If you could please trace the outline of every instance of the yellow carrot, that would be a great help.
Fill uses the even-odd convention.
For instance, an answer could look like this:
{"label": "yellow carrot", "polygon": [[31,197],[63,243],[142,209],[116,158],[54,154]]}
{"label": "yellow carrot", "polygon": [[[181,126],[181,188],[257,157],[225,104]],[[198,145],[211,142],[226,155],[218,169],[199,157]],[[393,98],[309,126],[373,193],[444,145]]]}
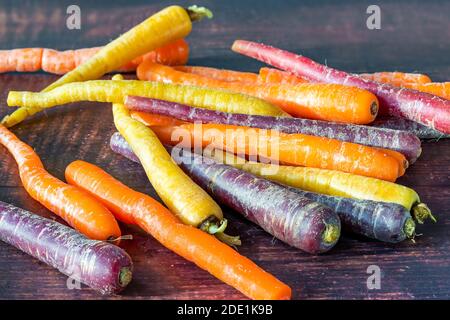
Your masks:
{"label": "yellow carrot", "polygon": [[[177,6],[170,6],[153,15],[108,44],[100,50],[90,59],[65,75],[43,90],[48,91],[68,83],[96,79],[107,73],[117,69],[126,63],[150,51],[167,44],[175,40],[186,37],[191,31],[192,27],[192,21],[201,19],[205,16],[212,16],[211,12],[205,8],[191,7],[187,9]],[[26,118],[42,110],[38,105],[31,108],[20,108],[13,113],[2,120],[2,124],[8,127],[12,126],[22,121]]]}
{"label": "yellow carrot", "polygon": [[[127,141],[136,155],[140,160],[149,180],[159,196],[171,211],[175,213],[184,223],[197,227],[212,234],[219,233],[223,233],[226,223],[221,208],[207,193],[191,180],[173,160],[152,130],[138,121],[131,118],[129,110],[122,103],[113,103],[113,110],[114,122],[117,129]],[[113,76],[113,82],[119,81],[124,78],[119,75]]]}
{"label": "yellow carrot", "polygon": [[281,183],[304,190],[324,194],[349,198],[395,203],[400,204],[411,212],[419,223],[421,223],[428,218],[435,220],[426,204],[422,203],[417,192],[408,187],[391,182],[374,178],[339,171],[306,167],[288,166],[259,163],[251,161],[247,161],[232,154],[224,152],[216,151],[210,155],[216,160],[235,167],[241,170]]}
{"label": "yellow carrot", "polygon": [[141,96],[165,100],[204,108],[232,113],[279,116],[287,116],[287,114],[277,107],[260,99],[241,94],[218,89],[170,84],[166,84],[158,82],[154,82],[134,80],[119,80],[115,81],[107,80],[92,80],[90,81],[69,83],[58,87],[48,92],[22,92],[10,91],[7,102],[9,106],[16,106],[28,108],[40,108],[44,109],[63,104],[80,101],[91,101],[117,103],[123,103],[127,95]]}

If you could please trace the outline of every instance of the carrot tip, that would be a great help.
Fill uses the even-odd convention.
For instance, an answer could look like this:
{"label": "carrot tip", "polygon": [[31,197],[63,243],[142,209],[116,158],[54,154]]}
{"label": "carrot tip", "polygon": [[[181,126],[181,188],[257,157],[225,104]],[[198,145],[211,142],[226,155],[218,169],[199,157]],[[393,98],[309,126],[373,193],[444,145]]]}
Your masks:
{"label": "carrot tip", "polygon": [[412,213],[414,218],[419,224],[423,224],[425,220],[430,219],[434,222],[437,222],[437,219],[432,215],[431,211],[425,203],[419,203],[415,205],[414,205],[412,209]]}

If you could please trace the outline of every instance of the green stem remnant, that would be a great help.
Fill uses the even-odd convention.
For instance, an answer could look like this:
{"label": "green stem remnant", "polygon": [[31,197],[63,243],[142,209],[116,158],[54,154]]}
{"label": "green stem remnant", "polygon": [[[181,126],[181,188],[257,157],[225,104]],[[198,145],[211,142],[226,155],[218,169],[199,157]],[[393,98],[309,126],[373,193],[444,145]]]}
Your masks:
{"label": "green stem remnant", "polygon": [[233,247],[242,245],[239,236],[230,236],[224,233],[228,223],[226,219],[220,221],[215,217],[213,216],[203,222],[200,226],[201,230],[213,235],[221,241]]}
{"label": "green stem remnant", "polygon": [[414,221],[412,218],[408,218],[405,223],[403,230],[405,234],[408,239],[414,239],[415,235],[415,228],[416,226]]}
{"label": "green stem remnant", "polygon": [[429,209],[425,203],[418,203],[412,206],[412,214],[414,218],[419,224],[423,224],[426,219],[430,218],[433,222],[437,221],[435,217],[431,214],[431,210]]}
{"label": "green stem remnant", "polygon": [[340,233],[340,228],[337,226],[333,224],[329,224],[325,223],[325,229],[322,236],[323,240],[326,244],[333,244],[339,239]]}
{"label": "green stem remnant", "polygon": [[124,267],[123,269],[122,267],[119,273],[119,284],[121,287],[125,287],[131,282],[132,278],[132,272],[130,268],[128,267]]}
{"label": "green stem remnant", "polygon": [[206,18],[210,19],[213,18],[213,14],[210,10],[205,7],[199,7],[196,5],[195,5],[188,7],[186,10],[192,22],[199,21],[206,17]]}

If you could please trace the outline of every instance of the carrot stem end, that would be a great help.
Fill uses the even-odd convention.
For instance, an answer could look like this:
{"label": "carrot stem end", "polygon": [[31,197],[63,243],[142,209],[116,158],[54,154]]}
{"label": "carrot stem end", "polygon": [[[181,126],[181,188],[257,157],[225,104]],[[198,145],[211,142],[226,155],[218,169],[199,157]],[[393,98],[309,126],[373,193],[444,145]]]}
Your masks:
{"label": "carrot stem end", "polygon": [[186,10],[190,18],[193,22],[202,20],[204,18],[212,19],[213,15],[212,11],[205,7],[200,7],[196,5],[195,5],[188,7]]}

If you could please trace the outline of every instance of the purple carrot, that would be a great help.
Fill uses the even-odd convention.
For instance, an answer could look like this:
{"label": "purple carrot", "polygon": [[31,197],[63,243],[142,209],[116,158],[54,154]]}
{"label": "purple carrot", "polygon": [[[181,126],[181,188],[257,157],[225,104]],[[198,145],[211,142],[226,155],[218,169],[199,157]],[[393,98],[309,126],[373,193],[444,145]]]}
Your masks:
{"label": "purple carrot", "polygon": [[406,118],[413,121],[420,123],[450,135],[450,101],[431,94],[410,89],[397,87],[388,84],[384,84],[365,79],[357,75],[348,73],[325,66],[305,57],[286,51],[263,44],[241,40],[236,40],[232,46],[232,50],[245,55],[269,64],[278,68],[292,73],[318,82],[335,83],[358,87],[369,91],[373,93],[378,97],[380,104],[380,112],[389,115]]}
{"label": "purple carrot", "polygon": [[112,244],[88,239],[73,229],[54,221],[39,216],[9,204],[0,201],[0,240],[12,245],[20,250],[57,269],[64,274],[71,277],[104,294],[116,294],[125,288],[131,280],[132,276],[133,264],[129,255],[122,249]]}
{"label": "purple carrot", "polygon": [[131,110],[169,116],[185,121],[193,122],[212,123],[216,123],[254,127],[264,129],[273,129],[281,132],[290,133],[299,133],[324,137],[381,148],[391,149],[403,153],[411,165],[420,156],[421,150],[421,142],[415,135],[409,132],[348,124],[335,123],[323,121],[295,118],[226,113],[218,111],[192,107],[168,101],[132,96],[126,97],[126,106]]}
{"label": "purple carrot", "polygon": [[369,200],[363,200],[327,195],[304,191],[290,186],[284,186],[292,191],[329,207],[337,212],[341,221],[344,230],[363,235],[367,237],[390,243],[396,243],[415,236],[415,223],[409,211],[399,204],[381,202]]}
{"label": "purple carrot", "polygon": [[[398,204],[347,198],[326,195],[303,191],[289,186],[281,185],[284,187],[296,193],[313,201],[318,202],[331,208],[338,214],[344,229],[359,234],[375,239],[386,242],[394,243],[402,241],[415,235],[415,224],[408,210]],[[111,139],[111,149],[135,162],[140,162],[134,154],[125,140],[119,133],[115,133]],[[194,163],[187,164],[176,161],[190,173],[194,180],[198,180],[201,186],[205,185],[204,181],[206,176],[211,176],[206,169],[207,165]],[[243,175],[243,171],[234,168],[233,172],[238,172]],[[210,189],[216,186],[207,185],[207,188]],[[187,156],[183,156],[181,160],[186,160]],[[222,163],[220,166],[224,166],[230,168]],[[257,178],[252,175],[253,179]],[[219,166],[216,162],[215,165]]]}
{"label": "purple carrot", "polygon": [[[310,253],[315,254],[326,252],[334,246],[340,235],[340,221],[336,213],[330,209],[318,203],[301,196],[275,183],[223,164],[216,163],[212,160],[179,148],[172,149],[168,147],[177,163],[191,176],[193,180],[213,196],[218,201],[232,208],[249,220],[257,224],[270,234],[290,245]],[[139,162],[126,141],[120,134],[116,133],[111,137],[111,146],[112,150],[125,156],[134,161]]]}
{"label": "purple carrot", "polygon": [[435,139],[450,138],[450,135],[441,132],[413,121],[407,119],[394,117],[384,117],[377,119],[370,125],[376,127],[390,129],[398,130],[407,131],[415,135],[421,139]]}

